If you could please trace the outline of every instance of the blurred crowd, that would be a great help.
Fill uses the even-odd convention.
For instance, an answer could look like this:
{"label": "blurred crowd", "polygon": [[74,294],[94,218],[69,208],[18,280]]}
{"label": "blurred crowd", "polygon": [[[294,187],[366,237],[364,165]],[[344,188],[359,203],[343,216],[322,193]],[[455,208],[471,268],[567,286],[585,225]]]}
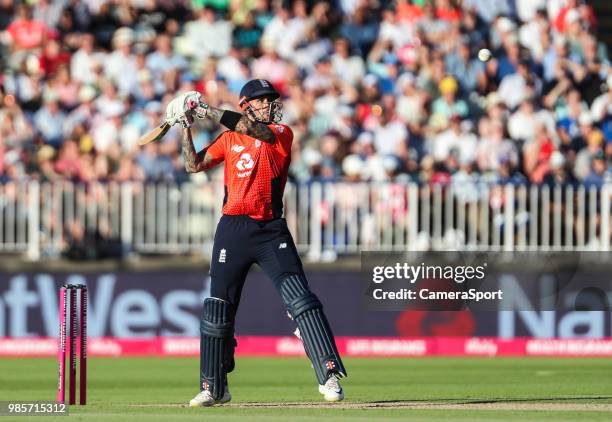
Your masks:
{"label": "blurred crowd", "polygon": [[[162,122],[166,105],[177,93],[197,89],[213,106],[236,109],[239,89],[251,78],[268,78],[283,95],[284,122],[292,126],[295,138],[290,177],[299,183],[315,180],[380,181],[393,180],[445,185],[472,182],[527,184],[582,184],[598,187],[612,178],[612,77],[606,46],[597,37],[597,19],[590,5],[578,0],[395,0],[292,0],[111,0],[31,0],[24,2],[0,0],[0,182],[23,179],[90,181],[185,181],[210,175],[185,173],[180,150],[180,129],[175,126],[163,141],[139,148],[138,137]],[[195,148],[202,149],[223,129],[205,120],[197,122]]]}

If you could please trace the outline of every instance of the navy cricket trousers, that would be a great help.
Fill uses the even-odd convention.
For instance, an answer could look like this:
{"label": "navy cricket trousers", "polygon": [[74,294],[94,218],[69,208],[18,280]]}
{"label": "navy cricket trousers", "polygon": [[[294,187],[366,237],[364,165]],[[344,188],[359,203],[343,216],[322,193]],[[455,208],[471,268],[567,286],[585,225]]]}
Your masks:
{"label": "navy cricket trousers", "polygon": [[246,216],[223,215],[218,224],[215,235],[210,269],[211,281],[210,295],[230,302],[237,311],[241,294],[248,271],[254,263],[258,264],[273,282],[278,292],[283,276],[290,274],[300,274],[305,277],[301,261],[284,218],[265,221],[259,221]]}

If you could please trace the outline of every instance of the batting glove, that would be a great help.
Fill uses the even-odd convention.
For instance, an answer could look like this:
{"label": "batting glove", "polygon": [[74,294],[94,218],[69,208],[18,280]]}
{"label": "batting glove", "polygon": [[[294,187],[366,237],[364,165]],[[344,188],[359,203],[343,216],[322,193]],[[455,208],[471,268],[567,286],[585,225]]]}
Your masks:
{"label": "batting glove", "polygon": [[194,109],[200,105],[200,101],[201,93],[194,91],[189,91],[178,96],[169,102],[166,108],[166,122],[172,126],[177,123],[181,123],[184,128],[190,128],[194,120]]}

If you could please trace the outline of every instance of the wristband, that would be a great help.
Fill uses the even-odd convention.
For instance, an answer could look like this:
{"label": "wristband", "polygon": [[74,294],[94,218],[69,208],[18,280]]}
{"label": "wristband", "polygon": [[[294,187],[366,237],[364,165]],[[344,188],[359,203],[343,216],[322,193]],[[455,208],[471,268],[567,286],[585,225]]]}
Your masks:
{"label": "wristband", "polygon": [[229,129],[233,131],[236,127],[239,121],[242,117],[242,114],[235,112],[227,110],[225,110],[222,115],[220,119],[220,123],[227,127]]}

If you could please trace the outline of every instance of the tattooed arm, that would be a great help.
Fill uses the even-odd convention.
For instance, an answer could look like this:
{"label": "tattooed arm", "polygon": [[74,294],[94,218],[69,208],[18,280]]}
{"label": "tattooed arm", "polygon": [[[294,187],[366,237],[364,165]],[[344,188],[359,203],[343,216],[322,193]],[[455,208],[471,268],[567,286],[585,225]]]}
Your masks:
{"label": "tattooed arm", "polygon": [[182,145],[182,150],[185,164],[185,168],[188,173],[195,173],[207,170],[217,165],[220,161],[215,159],[212,155],[208,153],[208,146],[201,152],[197,153],[193,145],[192,135],[190,127],[183,130]]}
{"label": "tattooed arm", "polygon": [[[268,143],[274,143],[275,139],[274,132],[264,123],[251,119],[243,114],[210,106],[202,101],[200,93],[194,91],[190,91],[175,98],[168,104],[166,112],[166,121],[172,125],[179,122],[185,127],[190,127],[195,118],[208,118],[215,122],[223,125],[227,127],[232,131],[250,136]],[[202,161],[206,157],[202,157]]]}
{"label": "tattooed arm", "polygon": [[239,133],[244,134],[268,143],[274,143],[275,139],[275,136],[272,130],[264,123],[252,120],[246,116],[232,111],[224,110],[209,106],[207,111],[206,116],[215,122],[226,125],[225,123],[229,120],[233,124],[235,124],[235,128],[229,127],[229,129]]}

